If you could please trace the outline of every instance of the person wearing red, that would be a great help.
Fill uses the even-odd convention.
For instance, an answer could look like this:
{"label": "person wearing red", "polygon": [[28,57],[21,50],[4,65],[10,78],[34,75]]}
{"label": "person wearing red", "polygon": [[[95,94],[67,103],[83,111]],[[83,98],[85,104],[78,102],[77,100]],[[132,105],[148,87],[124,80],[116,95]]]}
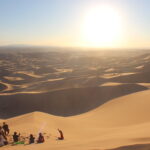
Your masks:
{"label": "person wearing red", "polygon": [[41,132],[40,134],[39,132],[39,136],[37,142],[38,143],[44,143],[45,139],[44,141],[44,137]]}
{"label": "person wearing red", "polygon": [[58,140],[64,140],[64,136],[62,130],[58,129],[58,131],[60,135],[60,137],[58,137]]}

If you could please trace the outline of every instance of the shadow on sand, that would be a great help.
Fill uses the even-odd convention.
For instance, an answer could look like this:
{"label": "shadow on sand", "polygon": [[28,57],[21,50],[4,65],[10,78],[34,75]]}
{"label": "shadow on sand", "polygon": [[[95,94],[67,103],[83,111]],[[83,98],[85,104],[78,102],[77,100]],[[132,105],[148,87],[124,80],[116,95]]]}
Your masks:
{"label": "shadow on sand", "polygon": [[70,116],[79,114],[84,113],[98,107],[103,104],[112,99],[115,98],[129,94],[147,89],[146,87],[135,84],[122,84],[124,85],[114,86],[98,87],[76,88],[57,91],[45,93],[35,94],[27,94],[5,95],[1,95],[0,98],[0,118],[8,118],[35,111],[40,111],[60,116]]}
{"label": "shadow on sand", "polygon": [[150,150],[150,144],[134,144],[136,145],[131,145],[119,147],[118,148],[110,149],[108,150]]}

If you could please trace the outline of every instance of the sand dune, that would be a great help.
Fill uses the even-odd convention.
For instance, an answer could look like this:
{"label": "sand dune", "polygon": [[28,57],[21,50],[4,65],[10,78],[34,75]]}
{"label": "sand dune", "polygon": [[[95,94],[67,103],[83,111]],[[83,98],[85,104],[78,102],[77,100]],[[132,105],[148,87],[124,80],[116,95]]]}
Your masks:
{"label": "sand dune", "polygon": [[1,91],[2,92],[13,90],[13,86],[10,84],[0,81],[0,85]]}
{"label": "sand dune", "polygon": [[21,71],[15,73],[20,74],[21,74],[25,75],[36,78],[41,78],[42,76],[34,74],[33,72]]}
{"label": "sand dune", "polygon": [[0,95],[0,117],[7,118],[27,113],[34,111],[40,111],[45,112],[56,115],[63,116],[70,116],[79,114],[84,113],[93,109],[105,103],[113,98],[140,91],[147,89],[146,87],[140,85],[132,84],[122,84],[124,85],[115,86],[93,87],[83,88],[79,88],[67,89],[56,91],[44,93],[28,94],[5,95]]}
{"label": "sand dune", "polygon": [[[122,85],[124,83],[111,82],[106,82],[106,83],[99,85],[102,86],[115,86]],[[144,86],[145,86],[145,85],[144,84]]]}
{"label": "sand dune", "polygon": [[115,77],[110,79],[111,82],[115,82],[128,83],[140,83],[138,82],[142,83],[140,82],[145,83],[150,83],[150,80],[149,75],[150,77],[150,72],[148,69],[147,71],[138,73],[136,74],[132,74],[124,76]]}
{"label": "sand dune", "polygon": [[[15,146],[7,146],[0,149],[5,150],[20,150],[18,149],[27,150],[31,149],[42,150],[47,150],[51,149],[56,150],[64,150],[68,149],[73,150],[149,150],[150,146],[150,129],[149,131],[150,123],[150,108],[149,110],[150,102],[150,89],[145,91],[139,92],[125,96],[114,99],[108,102],[94,110],[91,111],[84,114],[70,117],[60,117],[38,112],[31,113],[5,120],[11,126],[11,132],[16,131],[21,132],[22,136],[28,136],[32,132],[37,138],[37,133],[40,132],[45,133],[46,141],[44,144],[23,145]],[[64,132],[65,136],[65,141],[57,141],[56,138],[58,134],[56,130],[57,128],[61,128]]]}
{"label": "sand dune", "polygon": [[148,88],[150,88],[150,83],[137,83],[140,85],[144,86]]}
{"label": "sand dune", "polygon": [[140,65],[142,66],[137,66],[136,69],[143,69],[144,67],[144,65]]}
{"label": "sand dune", "polygon": [[19,77],[14,77],[8,76],[4,76],[4,78],[10,81],[16,81],[25,80],[23,78]]}
{"label": "sand dune", "polygon": [[130,72],[126,73],[108,73],[101,76],[99,76],[105,79],[110,79],[118,77],[122,77],[136,74],[136,72]]}
{"label": "sand dune", "polygon": [[7,87],[5,84],[2,83],[4,82],[0,82],[0,91],[2,91],[8,88]]}
{"label": "sand dune", "polygon": [[112,149],[108,149],[111,150],[149,150],[150,148],[150,144],[136,144],[134,145],[124,146]]}
{"label": "sand dune", "polygon": [[100,122],[100,126],[112,126],[110,127],[115,126],[113,127],[120,126],[126,126],[143,123],[150,122],[150,116],[149,118],[150,112],[149,106],[150,104],[150,92],[149,90],[145,90],[147,91],[139,92],[121,97],[117,99],[112,100],[104,104],[100,107],[88,113],[84,114],[84,118],[87,114],[89,118],[90,115],[92,119],[93,117],[93,120],[97,120],[95,118],[99,117],[101,121]]}
{"label": "sand dune", "polygon": [[[33,52],[30,48],[29,52],[9,52],[1,53],[0,72],[1,79],[0,86],[0,120],[0,126],[4,120],[10,125],[11,135],[15,131],[20,132],[23,137],[27,137],[32,132],[36,138],[39,132],[43,132],[46,140],[44,144],[23,145],[13,146],[9,145],[0,149],[5,150],[89,150],[150,150],[150,108],[150,91],[148,90],[150,87],[150,55],[147,51],[133,52],[123,52],[117,51],[93,52],[45,52]],[[63,130],[65,137],[65,141],[59,141],[55,139],[58,136],[57,127]]]}

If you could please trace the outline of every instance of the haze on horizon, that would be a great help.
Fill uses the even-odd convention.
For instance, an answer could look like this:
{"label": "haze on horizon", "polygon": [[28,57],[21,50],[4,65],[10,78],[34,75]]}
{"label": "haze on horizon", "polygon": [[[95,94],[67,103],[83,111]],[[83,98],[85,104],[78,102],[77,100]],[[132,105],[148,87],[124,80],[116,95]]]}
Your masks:
{"label": "haze on horizon", "polygon": [[108,48],[150,48],[150,10],[149,8],[150,4],[150,0],[75,0],[23,0],[14,0],[12,1],[8,0],[0,1],[0,42],[0,46],[5,45],[17,45],[21,44],[28,45],[54,46],[77,47],[85,47]]}

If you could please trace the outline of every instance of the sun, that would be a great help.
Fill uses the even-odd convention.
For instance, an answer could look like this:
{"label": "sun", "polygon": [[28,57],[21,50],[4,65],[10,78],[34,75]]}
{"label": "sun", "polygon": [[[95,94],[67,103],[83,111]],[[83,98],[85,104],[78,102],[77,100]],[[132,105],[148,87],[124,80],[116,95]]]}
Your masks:
{"label": "sun", "polygon": [[87,13],[86,14],[83,25],[83,32],[84,38],[88,46],[101,47],[112,47],[116,45],[120,41],[122,29],[122,22],[120,14],[114,9],[112,7],[108,6],[99,6],[93,8]]}

